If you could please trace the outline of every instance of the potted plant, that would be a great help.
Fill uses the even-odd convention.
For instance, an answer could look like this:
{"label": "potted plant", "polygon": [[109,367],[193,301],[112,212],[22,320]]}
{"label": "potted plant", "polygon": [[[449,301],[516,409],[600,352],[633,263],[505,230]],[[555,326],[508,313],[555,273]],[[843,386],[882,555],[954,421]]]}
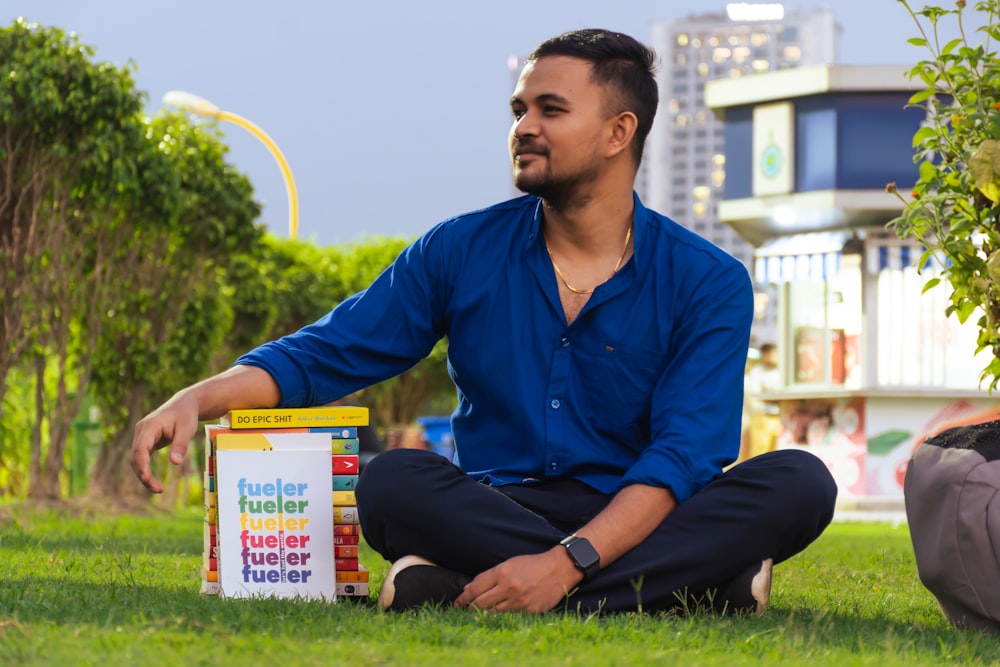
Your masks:
{"label": "potted plant", "polygon": [[[926,109],[926,121],[912,139],[920,175],[908,199],[891,183],[886,188],[905,203],[901,215],[890,223],[900,237],[915,237],[926,249],[919,266],[935,260],[940,271],[926,282],[925,292],[946,279],[952,288],[947,313],[965,322],[977,314],[978,353],[987,353],[979,381],[993,391],[1000,382],[1000,58],[993,49],[1000,36],[1000,0],[976,1],[974,21],[965,20],[966,0],[958,0],[951,9],[932,6],[915,11],[907,0],[899,0],[916,24],[919,35],[908,41],[929,54],[910,70],[910,77],[925,84],[909,101]],[[924,441],[910,458],[904,482],[904,498],[920,579],[937,598],[947,618],[954,624],[1000,633],[1000,474],[1000,421],[948,430]],[[979,26],[969,32],[970,23]]]}

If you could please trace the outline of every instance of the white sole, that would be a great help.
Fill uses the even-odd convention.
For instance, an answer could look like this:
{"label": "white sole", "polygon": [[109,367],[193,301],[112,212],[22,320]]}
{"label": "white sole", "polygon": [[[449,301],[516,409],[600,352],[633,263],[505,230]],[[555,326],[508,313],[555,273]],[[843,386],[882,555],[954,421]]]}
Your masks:
{"label": "white sole", "polygon": [[377,607],[380,611],[384,611],[392,605],[395,595],[395,588],[394,581],[399,572],[416,565],[423,565],[436,566],[436,564],[424,558],[414,555],[409,555],[401,558],[393,563],[388,571],[382,584],[377,602]]}

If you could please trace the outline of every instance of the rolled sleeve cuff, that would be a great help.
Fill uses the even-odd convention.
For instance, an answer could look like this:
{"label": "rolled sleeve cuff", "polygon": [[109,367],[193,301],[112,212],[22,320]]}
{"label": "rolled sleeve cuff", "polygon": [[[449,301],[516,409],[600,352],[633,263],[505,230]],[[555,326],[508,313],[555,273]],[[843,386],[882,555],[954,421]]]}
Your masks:
{"label": "rolled sleeve cuff", "polygon": [[260,368],[270,374],[278,386],[281,396],[278,407],[306,407],[316,403],[310,399],[310,393],[307,374],[291,355],[275,342],[268,342],[241,356],[235,361],[234,366],[242,365]]}
{"label": "rolled sleeve cuff", "polygon": [[670,489],[678,503],[683,503],[708,483],[709,479],[699,479],[680,461],[664,452],[649,449],[626,473],[619,484],[619,489],[635,484],[639,484]]}

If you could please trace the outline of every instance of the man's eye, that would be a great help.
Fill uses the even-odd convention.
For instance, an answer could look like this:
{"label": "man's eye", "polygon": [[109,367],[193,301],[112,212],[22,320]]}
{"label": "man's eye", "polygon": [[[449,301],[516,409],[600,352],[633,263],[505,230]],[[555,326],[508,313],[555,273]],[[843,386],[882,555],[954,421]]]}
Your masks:
{"label": "man's eye", "polygon": [[525,113],[523,109],[518,109],[514,108],[516,109],[512,109],[512,114],[515,119],[520,119],[524,114]]}
{"label": "man's eye", "polygon": [[563,111],[563,109],[555,106],[548,105],[543,108],[544,113],[548,114],[552,114],[559,113]]}

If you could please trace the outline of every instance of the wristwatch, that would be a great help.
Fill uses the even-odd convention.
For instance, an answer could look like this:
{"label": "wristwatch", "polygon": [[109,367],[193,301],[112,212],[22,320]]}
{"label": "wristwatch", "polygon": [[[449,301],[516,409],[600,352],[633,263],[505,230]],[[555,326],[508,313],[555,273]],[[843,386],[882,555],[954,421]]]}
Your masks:
{"label": "wristwatch", "polygon": [[596,550],[587,539],[580,537],[575,534],[571,534],[560,542],[566,549],[569,556],[576,568],[584,574],[584,580],[589,580],[599,572],[600,568],[600,556]]}

